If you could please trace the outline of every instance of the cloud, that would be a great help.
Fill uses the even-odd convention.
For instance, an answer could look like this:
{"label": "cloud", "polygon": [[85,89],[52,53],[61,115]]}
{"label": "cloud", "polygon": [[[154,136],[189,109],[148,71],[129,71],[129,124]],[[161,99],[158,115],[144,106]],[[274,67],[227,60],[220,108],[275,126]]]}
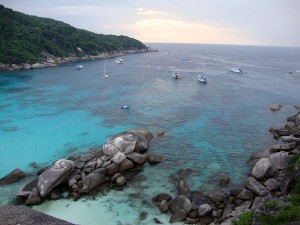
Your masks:
{"label": "cloud", "polygon": [[142,8],[138,8],[136,13],[138,15],[164,15],[168,14],[166,12],[151,10],[145,10]]}
{"label": "cloud", "polygon": [[140,20],[133,24],[126,25],[124,28],[130,30],[134,32],[136,37],[144,42],[162,42],[185,43],[207,43],[230,44],[260,44],[257,40],[253,40],[244,36],[239,32],[243,31],[237,28],[213,25],[183,21],[179,20],[163,19],[146,19]]}

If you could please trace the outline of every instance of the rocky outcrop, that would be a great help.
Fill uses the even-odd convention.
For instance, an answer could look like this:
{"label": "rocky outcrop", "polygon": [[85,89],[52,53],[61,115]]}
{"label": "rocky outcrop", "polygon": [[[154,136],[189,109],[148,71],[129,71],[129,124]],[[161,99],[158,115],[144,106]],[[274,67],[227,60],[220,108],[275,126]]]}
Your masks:
{"label": "rocky outcrop", "polygon": [[[165,193],[156,195],[153,199],[158,205],[161,211],[165,213],[160,207],[167,202],[171,213],[170,222],[181,221],[186,224],[213,224],[230,225],[243,213],[252,210],[254,224],[258,224],[255,221],[257,216],[263,214],[270,214],[275,212],[269,210],[265,203],[270,202],[285,204],[287,199],[285,196],[288,195],[299,174],[299,169],[296,163],[291,174],[287,174],[287,168],[290,156],[294,154],[299,154],[300,143],[297,141],[300,137],[300,126],[295,124],[296,119],[300,124],[300,112],[296,115],[288,118],[288,124],[283,128],[273,128],[269,130],[274,134],[274,137],[280,142],[263,151],[250,155],[249,165],[253,165],[251,175],[247,176],[244,188],[237,188],[223,189],[226,185],[229,178],[225,176],[221,176],[219,187],[210,191],[207,195],[193,195],[198,192],[190,190],[188,186],[183,172],[179,171],[177,178],[172,177],[172,181],[176,185],[177,193],[180,194],[171,201],[163,200],[162,196],[170,196]],[[191,203],[191,209],[186,215],[186,211],[179,207],[175,203],[175,199],[179,199],[183,200],[189,199]]]}
{"label": "rocky outcrop", "polygon": [[[165,213],[170,213],[170,223],[181,221],[188,224],[231,224],[242,213],[251,210],[254,216],[254,221],[259,214],[269,214],[265,202],[277,202],[284,203],[299,173],[299,168],[295,165],[291,174],[287,174],[287,167],[290,156],[299,153],[300,144],[296,139],[300,137],[300,129],[299,125],[292,125],[291,122],[295,124],[299,114],[288,118],[288,125],[283,128],[273,128],[269,130],[279,142],[268,149],[256,154],[251,155],[249,164],[253,166],[251,175],[247,176],[244,187],[238,188],[224,188],[228,183],[230,178],[224,175],[220,179],[218,187],[210,191],[205,195],[198,190],[191,190],[188,186],[185,176],[189,170],[180,170],[176,176],[171,178],[175,185],[177,196],[172,197],[170,193],[159,193],[151,199],[157,206],[160,212]],[[156,164],[165,158],[163,156],[150,154],[146,155],[140,154],[148,149],[149,143],[153,136],[149,132],[137,130],[132,130],[115,135],[110,138],[103,147],[103,150],[92,151],[81,157],[74,157],[70,174],[65,178],[57,178],[58,182],[54,182],[51,188],[47,191],[42,192],[36,188],[39,185],[34,180],[18,193],[18,196],[26,199],[28,205],[38,204],[43,201],[44,196],[49,195],[58,184],[62,184],[67,185],[70,194],[75,200],[79,199],[82,195],[91,194],[93,190],[97,190],[101,188],[106,184],[111,187],[123,187],[130,181],[130,177],[127,172],[134,171],[133,169],[138,168],[146,162]],[[46,176],[46,172],[51,170],[51,166],[39,176]],[[292,137],[292,141],[288,143],[286,136]],[[154,220],[159,223],[159,219],[155,218]]]}
{"label": "rocky outcrop", "polygon": [[[59,190],[67,189],[72,197],[77,200],[83,195],[90,194],[102,188],[120,187],[124,187],[127,183],[138,172],[130,172],[133,170],[142,166],[146,161],[146,156],[136,152],[131,152],[132,150],[141,152],[146,151],[149,147],[149,143],[152,138],[152,134],[142,130],[132,130],[115,135],[107,140],[106,144],[112,143],[113,147],[107,147],[109,153],[105,155],[102,149],[93,150],[81,156],[73,157],[67,160],[58,160],[51,166],[40,174],[38,178],[26,185],[22,190],[17,193],[17,197],[25,199],[25,204],[30,205],[40,204],[45,198],[58,199],[63,197]],[[140,169],[135,170],[140,172]]]}

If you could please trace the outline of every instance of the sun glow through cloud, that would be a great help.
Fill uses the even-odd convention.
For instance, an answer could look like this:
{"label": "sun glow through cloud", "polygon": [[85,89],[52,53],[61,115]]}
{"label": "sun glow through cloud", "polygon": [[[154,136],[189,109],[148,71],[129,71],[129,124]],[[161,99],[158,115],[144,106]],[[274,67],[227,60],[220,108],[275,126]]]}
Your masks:
{"label": "sun glow through cloud", "polygon": [[239,35],[235,35],[238,31],[233,28],[220,26],[197,23],[176,20],[166,19],[142,19],[133,24],[130,24],[123,27],[125,29],[129,29],[137,34],[137,38],[145,42],[164,42],[187,43],[211,43],[228,44],[233,43],[240,44],[253,43],[258,44],[258,42],[247,38],[243,38]]}

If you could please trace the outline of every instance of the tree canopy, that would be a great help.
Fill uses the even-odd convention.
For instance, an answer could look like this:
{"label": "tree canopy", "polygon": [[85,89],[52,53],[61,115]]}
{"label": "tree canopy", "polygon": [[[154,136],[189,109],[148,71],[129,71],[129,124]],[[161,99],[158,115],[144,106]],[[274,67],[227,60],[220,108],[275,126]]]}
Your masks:
{"label": "tree canopy", "polygon": [[[120,50],[145,49],[146,47],[143,43],[135,39],[121,35],[122,36],[98,34],[81,29],[78,29],[66,23],[47,18],[27,15],[13,10],[0,5],[0,63],[27,63],[40,61],[44,58],[43,53],[47,53],[59,57],[91,55],[95,55],[106,52],[110,52]],[[77,50],[78,46],[83,51],[81,52]]]}

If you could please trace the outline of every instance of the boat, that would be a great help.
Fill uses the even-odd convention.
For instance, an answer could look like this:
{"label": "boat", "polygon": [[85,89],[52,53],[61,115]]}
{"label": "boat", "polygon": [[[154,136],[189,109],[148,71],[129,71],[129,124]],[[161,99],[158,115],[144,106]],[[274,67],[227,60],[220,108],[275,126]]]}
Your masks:
{"label": "boat", "polygon": [[186,56],[184,56],[180,58],[182,59],[180,60],[188,60],[190,59]]}
{"label": "boat", "polygon": [[243,72],[243,70],[239,68],[235,67],[233,67],[232,69],[231,67],[231,72],[242,74]]}
{"label": "boat", "polygon": [[178,72],[172,72],[172,77],[175,79],[179,79],[179,75]]}
{"label": "boat", "polygon": [[129,105],[125,105],[120,108],[122,109],[130,109],[130,106]]}
{"label": "boat", "polygon": [[77,65],[77,70],[79,70],[83,69],[83,65]]}
{"label": "boat", "polygon": [[208,81],[204,74],[205,73],[202,73],[198,74],[197,80],[202,83],[207,83]]}
{"label": "boat", "polygon": [[106,71],[106,58],[104,64],[103,78],[108,78],[108,73]]}
{"label": "boat", "polygon": [[115,61],[117,64],[123,64],[123,59],[119,58],[116,58]]}

